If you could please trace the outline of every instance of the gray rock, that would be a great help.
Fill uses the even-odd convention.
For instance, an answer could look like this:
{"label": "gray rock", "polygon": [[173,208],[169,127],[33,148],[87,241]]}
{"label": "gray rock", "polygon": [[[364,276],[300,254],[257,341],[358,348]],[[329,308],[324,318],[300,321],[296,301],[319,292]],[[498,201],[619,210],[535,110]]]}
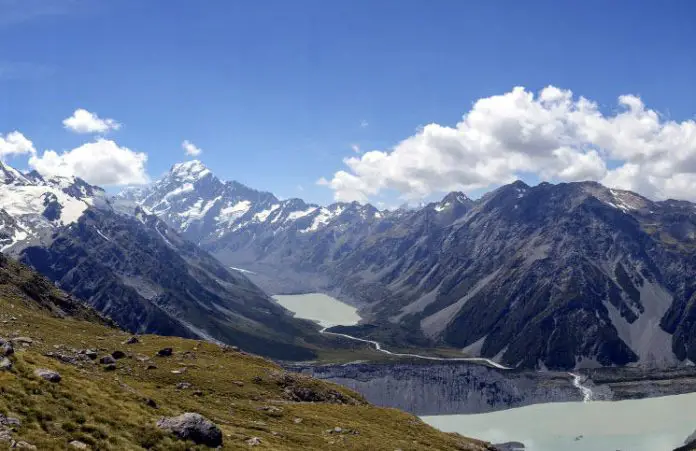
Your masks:
{"label": "gray rock", "polygon": [[84,354],[91,360],[95,360],[98,356],[97,352],[93,350],[89,349],[87,350],[85,350]]}
{"label": "gray rock", "polygon": [[38,449],[36,446],[25,441],[17,441],[12,444],[11,448],[20,449],[36,450]]}
{"label": "gray rock", "polygon": [[162,349],[161,349],[157,352],[157,356],[163,357],[167,357],[172,355],[173,352],[172,348],[164,348]]}
{"label": "gray rock", "polygon": [[262,441],[261,440],[259,437],[252,437],[246,441],[247,445],[252,446],[256,446],[260,445]]}
{"label": "gray rock", "polygon": [[0,442],[12,442],[12,432],[16,431],[21,424],[19,420],[15,418],[9,418],[0,413]]}
{"label": "gray rock", "polygon": [[122,343],[124,344],[136,344],[140,342],[139,338],[137,336],[133,336]]}
{"label": "gray rock", "polygon": [[61,377],[59,373],[53,370],[40,368],[34,371],[34,375],[52,383],[57,383],[61,381]]}
{"label": "gray rock", "polygon": [[69,443],[69,447],[76,449],[84,450],[88,450],[89,446],[85,443],[77,440],[74,440]]}
{"label": "gray rock", "polygon": [[14,349],[11,343],[5,343],[3,344],[1,349],[0,350],[0,355],[5,356],[10,356],[14,354]]}
{"label": "gray rock", "polygon": [[99,359],[99,363],[104,364],[115,364],[116,362],[116,360],[113,356],[109,355],[105,355]]}
{"label": "gray rock", "polygon": [[16,337],[11,340],[14,344],[29,345],[33,343],[33,339],[29,337]]}
{"label": "gray rock", "polygon": [[182,440],[190,440],[196,443],[212,447],[216,447],[221,446],[223,441],[222,432],[219,427],[198,413],[189,413],[191,412],[174,417],[163,417],[157,422],[157,426],[161,429],[170,432]]}
{"label": "gray rock", "polygon": [[126,357],[126,355],[123,351],[117,350],[115,351],[113,351],[111,355],[115,360],[121,359]]}
{"label": "gray rock", "polygon": [[3,358],[0,358],[0,371],[8,371],[12,369],[12,361],[5,357],[1,357]]}

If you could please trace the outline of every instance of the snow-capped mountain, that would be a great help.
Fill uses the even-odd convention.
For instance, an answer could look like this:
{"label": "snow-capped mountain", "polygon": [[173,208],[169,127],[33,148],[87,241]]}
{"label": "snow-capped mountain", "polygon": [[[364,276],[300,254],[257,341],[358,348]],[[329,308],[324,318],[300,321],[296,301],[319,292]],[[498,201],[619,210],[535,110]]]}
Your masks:
{"label": "snow-capped mountain", "polygon": [[[226,268],[207,252],[182,237],[164,222],[143,207],[133,205],[127,195],[113,200],[100,188],[93,186],[78,178],[59,177],[47,179],[35,172],[24,174],[7,165],[0,164],[0,243],[2,253],[11,254],[45,275],[59,286],[109,316],[122,327],[135,332],[202,338],[241,346],[248,350],[279,358],[296,359],[312,358],[315,354],[301,342],[308,336],[315,340],[316,330],[310,323],[295,319],[244,275]],[[204,171],[188,174],[178,173],[176,181],[183,185],[205,179]]]}
{"label": "snow-capped mountain", "polygon": [[73,223],[91,206],[104,201],[105,195],[103,189],[90,185],[80,178],[57,177],[46,179],[34,171],[25,175],[6,164],[0,163],[0,251],[14,253],[31,244],[44,243],[57,228]]}
{"label": "snow-capped mountain", "polygon": [[168,174],[148,187],[125,190],[119,194],[120,198],[134,201],[150,210],[192,241],[203,243],[217,242],[233,232],[257,231],[261,229],[277,233],[283,230],[292,229],[300,233],[311,233],[324,228],[345,214],[356,214],[365,219],[381,217],[381,213],[373,207],[356,204],[338,203],[325,207],[306,203],[300,199],[280,200],[270,193],[252,189],[234,181],[223,182],[198,160],[175,164]]}

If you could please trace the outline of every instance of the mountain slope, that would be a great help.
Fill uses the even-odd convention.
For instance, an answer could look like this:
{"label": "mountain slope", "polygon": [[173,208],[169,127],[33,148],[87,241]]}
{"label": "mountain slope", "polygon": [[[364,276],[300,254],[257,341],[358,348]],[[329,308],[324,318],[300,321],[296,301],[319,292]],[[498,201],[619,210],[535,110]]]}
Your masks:
{"label": "mountain slope", "polygon": [[[679,301],[680,287],[687,279],[674,270],[679,267],[692,274],[690,238],[682,235],[681,249],[669,249],[664,238],[649,230],[660,225],[675,212],[668,204],[652,202],[632,193],[607,189],[596,183],[544,184],[531,188],[519,182],[502,188],[485,197],[461,220],[441,230],[437,242],[412,246],[403,255],[391,254],[398,279],[385,274],[377,280],[390,292],[386,302],[374,302],[366,311],[373,317],[416,327],[433,340],[464,348],[469,353],[497,359],[508,365],[565,369],[581,366],[639,363],[645,365],[671,365],[689,356],[684,336],[674,335],[663,323]],[[377,269],[370,264],[377,249],[371,244],[356,252],[338,268],[344,272],[350,267],[359,278],[361,269],[375,273]],[[681,218],[681,227],[686,227],[696,219],[691,211]]]}
{"label": "mountain slope", "polygon": [[216,260],[193,244],[182,239],[161,221],[139,209],[134,216],[127,216],[108,209],[90,209],[75,223],[60,230],[48,247],[28,247],[21,254],[22,260],[53,280],[62,288],[87,301],[98,310],[110,316],[120,325],[132,331],[208,339],[243,346],[251,351],[283,359],[307,359],[315,357],[304,339],[316,339],[315,327],[307,322],[296,320],[244,276],[227,270]]}
{"label": "mountain slope", "polygon": [[[77,446],[103,450],[142,449],[166,450],[209,449],[190,441],[185,441],[157,427],[158,420],[188,412],[199,413],[213,422],[221,431],[222,449],[247,449],[250,443],[259,443],[259,448],[291,450],[321,450],[332,448],[391,450],[395,449],[494,450],[489,445],[453,434],[442,433],[425,424],[416,417],[391,409],[376,408],[364,402],[360,396],[342,387],[285,372],[272,362],[226,347],[199,341],[151,335],[128,341],[129,335],[109,326],[91,309],[80,305],[24,267],[2,258],[0,264],[0,337],[14,344],[14,352],[9,358],[11,369],[0,369],[0,444],[14,447],[33,446],[42,450],[62,450]],[[123,356],[110,366],[88,356],[118,355],[119,350]],[[38,370],[58,372],[61,381],[50,382],[35,374]],[[171,357],[156,356],[164,348],[172,348]],[[26,282],[38,289],[26,293]]]}

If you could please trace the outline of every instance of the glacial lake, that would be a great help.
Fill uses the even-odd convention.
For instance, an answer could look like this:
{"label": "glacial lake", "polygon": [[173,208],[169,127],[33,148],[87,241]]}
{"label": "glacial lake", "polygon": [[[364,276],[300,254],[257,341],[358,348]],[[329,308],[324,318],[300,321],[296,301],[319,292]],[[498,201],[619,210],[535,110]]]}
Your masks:
{"label": "glacial lake", "polygon": [[684,440],[696,429],[696,393],[646,399],[609,402],[581,402],[541,404],[484,414],[431,416],[421,417],[427,423],[445,432],[454,432],[496,443],[515,441],[524,443],[527,451],[556,451],[560,450],[577,451],[670,451],[683,444]]}
{"label": "glacial lake", "polygon": [[358,323],[361,318],[357,313],[357,309],[330,296],[320,293],[307,293],[309,294],[287,295],[276,295],[272,297],[281,305],[287,309],[295,313],[295,317],[315,321],[324,327],[328,327],[340,325],[353,325]]}
{"label": "glacial lake", "polygon": [[[541,404],[482,414],[427,416],[421,417],[425,422],[445,432],[455,432],[495,443],[514,441],[525,443],[526,451],[670,451],[681,444],[696,428],[696,393],[687,394],[655,398],[609,402],[604,401],[555,403]],[[319,293],[273,296],[278,303],[295,313],[297,317],[316,321],[324,327],[355,324],[361,319],[355,308],[327,295]]]}

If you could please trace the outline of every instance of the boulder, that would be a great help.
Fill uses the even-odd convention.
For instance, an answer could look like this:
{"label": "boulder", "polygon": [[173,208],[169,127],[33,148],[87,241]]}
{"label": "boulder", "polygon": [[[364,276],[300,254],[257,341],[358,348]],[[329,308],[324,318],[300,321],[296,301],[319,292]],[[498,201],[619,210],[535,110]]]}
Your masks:
{"label": "boulder", "polygon": [[124,344],[136,344],[140,342],[139,338],[137,336],[133,336],[122,343]]}
{"label": "boulder", "polygon": [[197,444],[201,444],[211,447],[217,447],[222,445],[222,432],[219,427],[198,413],[192,413],[188,412],[175,417],[163,417],[157,423],[157,427],[173,434],[183,440],[190,440]]}
{"label": "boulder", "polygon": [[109,355],[105,355],[99,359],[99,363],[107,365],[110,364],[114,364],[116,363],[116,359],[113,356]]}
{"label": "boulder", "polygon": [[111,355],[115,360],[121,359],[126,357],[126,355],[123,351],[117,350],[115,351],[113,351]]}
{"label": "boulder", "polygon": [[1,349],[0,350],[0,356],[10,356],[14,354],[14,349],[11,343],[7,342],[3,344]]}
{"label": "boulder", "polygon": [[39,368],[34,371],[34,375],[52,383],[57,383],[61,381],[61,377],[59,373],[55,371],[49,369],[45,369]]}
{"label": "boulder", "polygon": [[70,442],[69,441],[69,446],[74,449],[87,450],[89,449],[89,446],[85,443],[78,440],[74,440]]}
{"label": "boulder", "polygon": [[12,363],[8,358],[4,357],[0,357],[0,371],[10,371],[12,368]]}
{"label": "boulder", "polygon": [[163,357],[167,357],[172,355],[173,351],[173,349],[171,348],[162,348],[164,349],[160,349],[157,353],[157,356]]}

